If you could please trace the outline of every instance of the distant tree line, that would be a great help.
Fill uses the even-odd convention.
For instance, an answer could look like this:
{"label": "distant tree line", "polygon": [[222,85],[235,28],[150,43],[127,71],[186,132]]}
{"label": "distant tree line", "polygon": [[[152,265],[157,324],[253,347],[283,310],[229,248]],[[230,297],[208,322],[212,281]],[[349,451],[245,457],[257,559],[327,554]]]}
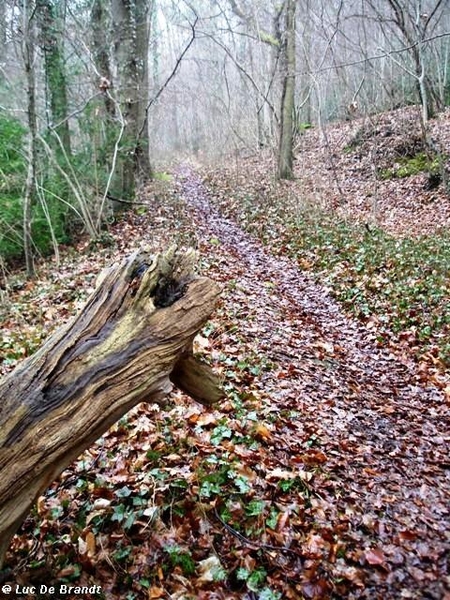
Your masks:
{"label": "distant tree line", "polygon": [[304,130],[313,126],[324,127],[328,122],[419,103],[423,124],[450,103],[450,4],[445,0],[273,0],[4,0],[0,3],[0,255],[3,261],[16,256],[25,257],[28,275],[33,276],[35,254],[53,250],[58,258],[58,245],[83,229],[93,239],[100,237],[113,212],[133,200],[137,187],[152,177],[154,167],[174,156],[195,154],[226,160],[229,153],[271,148],[277,156],[277,176],[289,179],[293,174],[293,147]]}

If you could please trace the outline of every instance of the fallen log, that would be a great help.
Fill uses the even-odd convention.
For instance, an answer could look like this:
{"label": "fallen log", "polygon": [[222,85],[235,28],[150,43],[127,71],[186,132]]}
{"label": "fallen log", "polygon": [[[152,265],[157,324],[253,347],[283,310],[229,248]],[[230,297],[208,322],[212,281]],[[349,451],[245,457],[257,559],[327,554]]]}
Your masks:
{"label": "fallen log", "polygon": [[39,351],[26,360],[0,383],[0,567],[11,539],[36,499],[67,466],[131,408],[142,401],[161,403],[175,384],[201,403],[211,404],[219,400],[222,394],[218,380],[206,364],[199,363],[192,354],[192,340],[211,314],[220,291],[219,286],[211,280],[194,276],[195,251],[179,252],[171,249],[153,258],[145,251],[136,253],[119,265],[115,265],[105,272],[101,281],[78,316],[48,339]]}

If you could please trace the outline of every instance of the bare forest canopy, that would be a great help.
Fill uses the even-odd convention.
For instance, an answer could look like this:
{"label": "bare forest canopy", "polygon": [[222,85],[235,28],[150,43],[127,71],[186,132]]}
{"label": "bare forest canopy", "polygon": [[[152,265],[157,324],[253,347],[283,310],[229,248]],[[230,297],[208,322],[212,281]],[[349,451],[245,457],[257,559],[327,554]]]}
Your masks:
{"label": "bare forest canopy", "polygon": [[287,0],[277,3],[270,0],[135,0],[3,0],[0,4],[0,158],[2,214],[0,224],[0,255],[4,260],[24,256],[30,276],[34,271],[33,256],[38,252],[58,252],[59,242],[69,242],[81,229],[97,240],[113,212],[130,206],[137,185],[154,175],[153,167],[175,156],[193,155],[203,159],[269,147],[277,156],[277,176],[292,178],[295,141],[309,127],[323,128],[331,121],[372,114],[413,103],[422,105],[422,125],[450,102],[450,4],[444,0]]}

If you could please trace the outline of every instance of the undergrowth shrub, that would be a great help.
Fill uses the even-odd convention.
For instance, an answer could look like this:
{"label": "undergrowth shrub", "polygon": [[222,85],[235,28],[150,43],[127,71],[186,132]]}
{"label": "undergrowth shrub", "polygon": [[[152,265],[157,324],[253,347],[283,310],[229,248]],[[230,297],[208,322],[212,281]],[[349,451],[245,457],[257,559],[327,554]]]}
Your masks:
{"label": "undergrowth shrub", "polygon": [[[27,153],[27,131],[20,121],[8,116],[0,115],[0,256],[6,261],[21,257],[23,253],[23,201],[28,164]],[[31,228],[34,251],[45,255],[52,249],[52,233],[58,242],[69,242],[69,224],[74,221],[68,217],[71,210],[65,200],[67,196],[67,189],[61,177],[53,172],[44,161],[37,175],[38,188],[35,201],[32,208],[32,219]]]}
{"label": "undergrowth shrub", "polygon": [[329,285],[333,294],[350,311],[364,321],[371,321],[377,324],[381,342],[388,337],[388,330],[403,337],[408,336],[411,343],[431,353],[445,364],[450,364],[450,345],[447,340],[450,329],[450,318],[448,266],[450,262],[450,237],[448,232],[414,238],[395,238],[381,229],[367,230],[360,226],[333,219],[324,214],[313,217],[302,215],[287,228],[285,243],[290,255],[298,260],[300,265],[318,273],[321,279]]}
{"label": "undergrowth shrub", "polygon": [[18,120],[0,115],[0,204],[1,208],[0,217],[0,252],[3,256],[7,257],[20,251],[22,241],[21,228],[17,229],[16,225],[21,224],[21,198],[26,175],[26,159],[24,153],[24,145],[26,130]]}

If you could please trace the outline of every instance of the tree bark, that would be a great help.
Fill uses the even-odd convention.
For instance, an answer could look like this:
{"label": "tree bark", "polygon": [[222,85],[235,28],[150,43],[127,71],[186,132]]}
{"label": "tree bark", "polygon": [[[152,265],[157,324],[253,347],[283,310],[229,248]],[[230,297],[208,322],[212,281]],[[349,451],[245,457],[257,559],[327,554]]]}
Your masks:
{"label": "tree bark", "polygon": [[172,382],[202,403],[211,404],[222,397],[221,387],[207,365],[198,362],[192,354],[193,338],[211,314],[220,291],[219,286],[207,278],[194,277],[193,270],[196,256],[194,251],[178,252],[172,249],[153,258],[145,251],[136,253],[119,265],[115,265],[105,272],[102,281],[77,317],[50,338],[36,354],[32,356],[0,383],[0,468],[2,475],[0,482],[0,567],[12,536],[26,516],[33,502],[69,464],[132,407],[140,402],[161,402],[172,388]]}
{"label": "tree bark", "polygon": [[146,107],[147,108],[149,92],[149,54],[150,24],[153,20],[152,16],[155,9],[155,0],[140,0],[136,2],[136,48],[137,54],[141,59],[138,70],[139,87],[137,117],[137,136],[135,154],[135,169],[139,184],[148,181],[152,176],[152,170],[150,162],[149,145],[149,133]]}
{"label": "tree bark", "polygon": [[[45,62],[46,86],[48,90],[52,127],[59,138],[66,155],[71,156],[71,142],[68,118],[68,98],[62,33],[61,29],[63,24],[62,14],[63,10],[62,3],[54,0],[36,0],[36,12],[40,29],[40,43],[44,56]],[[53,143],[57,157],[61,155],[61,149],[57,140]]]}
{"label": "tree bark", "polygon": [[[440,14],[440,10],[445,4],[444,0],[438,0],[424,8],[422,0],[418,0],[410,5],[404,5],[398,0],[387,0],[393,18],[386,21],[392,21],[399,30],[405,41],[414,65],[416,85],[422,108],[422,119],[424,127],[429,119],[434,117],[436,111],[441,110],[440,100],[429,67],[424,51],[425,45],[424,41],[430,33],[433,21],[438,21]],[[371,3],[372,8],[378,5]],[[377,15],[380,14],[376,8]]]}
{"label": "tree bark", "polygon": [[125,125],[118,165],[118,170],[114,188],[114,195],[126,198],[133,198],[136,184],[138,180],[142,180],[151,176],[148,149],[148,131],[144,125],[146,120],[146,109],[148,102],[148,54],[149,24],[148,11],[153,9],[153,2],[149,3],[145,0],[136,0],[132,2],[125,0],[112,0],[112,20],[114,32],[114,51],[117,69],[117,89],[120,101],[120,106]]}
{"label": "tree bark", "polygon": [[281,112],[280,135],[278,159],[278,177],[281,179],[293,179],[293,123],[295,103],[295,36],[296,32],[295,21],[296,0],[287,0],[285,37],[282,48],[282,58],[284,65],[284,70],[283,86],[281,104]]}
{"label": "tree bark", "polygon": [[0,59],[0,65],[3,66],[6,57],[7,49],[7,22],[6,17],[7,13],[6,8],[6,4],[4,1],[0,3],[0,54],[1,58]]}
{"label": "tree bark", "polygon": [[24,0],[22,5],[23,27],[23,36],[22,49],[27,85],[27,116],[30,134],[28,169],[23,201],[23,243],[27,277],[31,280],[35,275],[35,269],[32,245],[32,220],[33,206],[35,202],[36,173],[37,165],[37,127],[36,104],[35,59],[35,40],[34,7],[32,2]]}
{"label": "tree bark", "polygon": [[[95,65],[98,72],[102,80],[97,83],[100,88],[104,87],[104,94],[103,98],[107,121],[105,125],[107,131],[116,118],[116,110],[110,94],[106,93],[112,86],[113,78],[110,51],[108,40],[108,32],[110,28],[110,14],[104,0],[94,0],[91,10],[91,43]],[[107,132],[106,138],[108,141],[110,137]]]}

